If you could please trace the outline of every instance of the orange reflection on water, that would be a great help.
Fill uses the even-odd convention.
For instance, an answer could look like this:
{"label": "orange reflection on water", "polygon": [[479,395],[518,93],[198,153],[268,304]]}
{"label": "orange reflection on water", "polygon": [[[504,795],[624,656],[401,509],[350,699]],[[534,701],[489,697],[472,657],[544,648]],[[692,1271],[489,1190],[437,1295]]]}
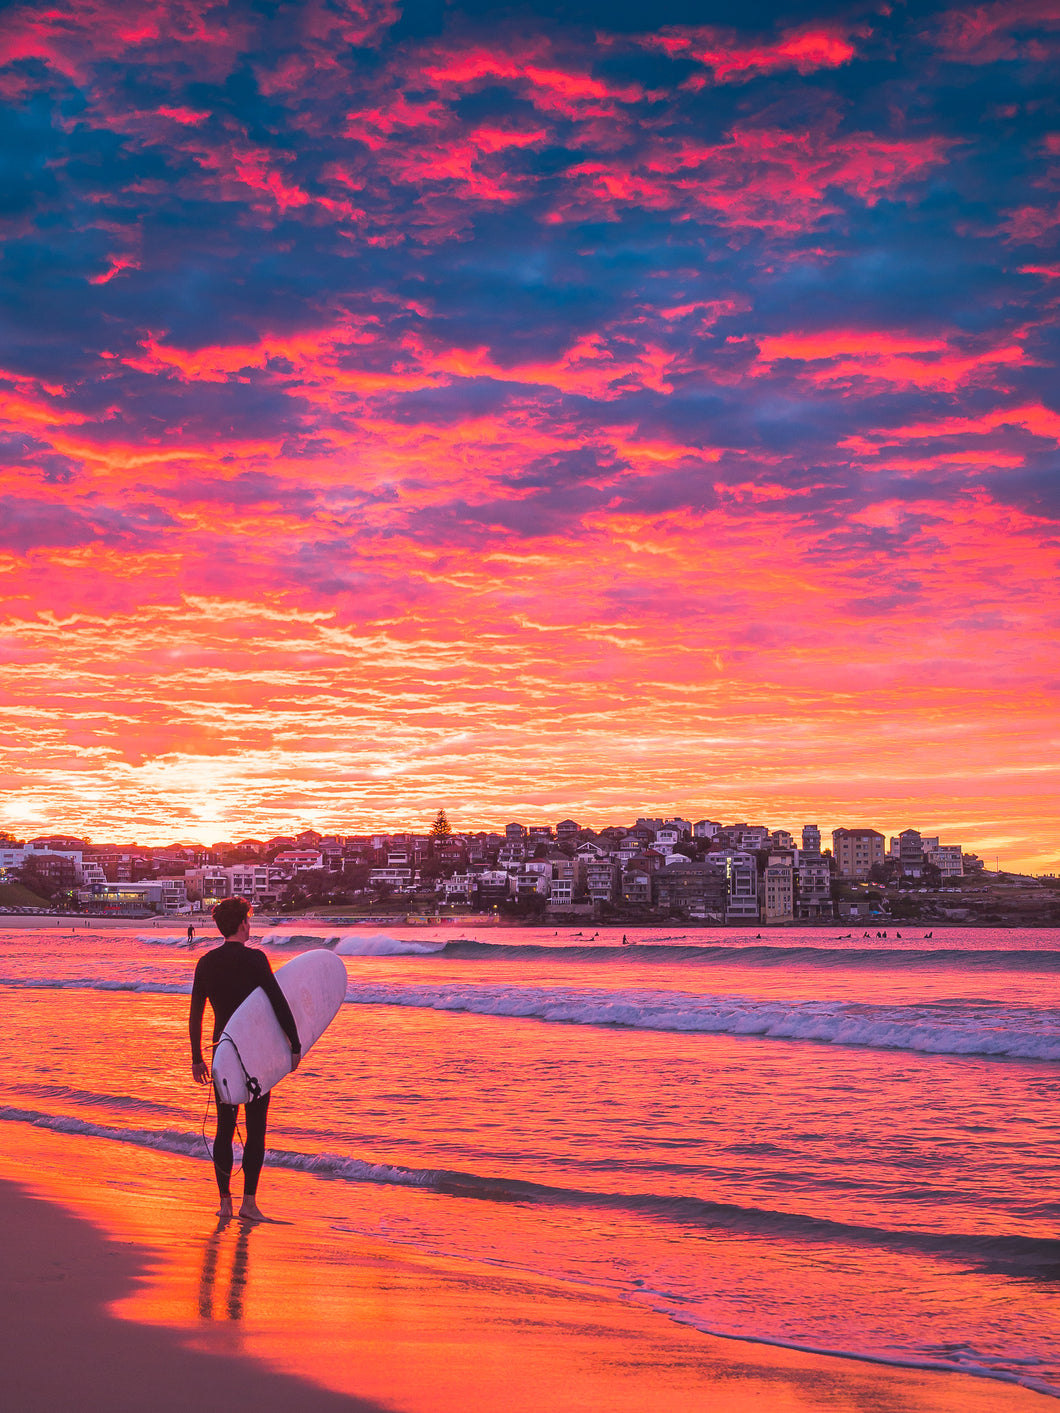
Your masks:
{"label": "orange reflection on water", "polygon": [[[253,1228],[211,1216],[209,1172],[203,1162],[91,1138],[56,1135],[19,1123],[7,1123],[0,1177],[16,1179],[146,1252],[145,1274],[138,1288],[110,1308],[123,1319],[178,1328],[195,1347],[218,1354],[245,1354],[314,1383],[412,1413],[528,1413],[605,1408],[625,1413],[681,1413],[704,1406],[716,1413],[743,1413],[765,1407],[797,1413],[827,1407],[840,1413],[880,1406],[912,1413],[985,1413],[1038,1408],[1039,1397],[1025,1390],[958,1376],[936,1376],[708,1337],[613,1298],[606,1289],[581,1287],[482,1263],[439,1258],[341,1231],[342,1214],[358,1201],[357,1190],[297,1173],[269,1172],[270,1206],[285,1222]],[[423,1200],[423,1193],[408,1192],[405,1201]]]}

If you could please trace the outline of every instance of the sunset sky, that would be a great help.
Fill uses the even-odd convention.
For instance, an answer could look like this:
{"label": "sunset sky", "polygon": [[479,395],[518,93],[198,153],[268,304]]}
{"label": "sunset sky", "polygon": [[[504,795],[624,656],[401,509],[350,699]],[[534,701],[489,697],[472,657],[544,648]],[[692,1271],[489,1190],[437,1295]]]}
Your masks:
{"label": "sunset sky", "polygon": [[967,4],[552,1],[523,5],[246,0],[58,0],[0,9],[4,241],[0,424],[0,827],[158,841],[262,836],[290,828],[424,827],[442,805],[458,829],[568,816],[596,825],[664,812],[785,825],[917,827],[1009,866],[1060,867],[1058,732],[1060,0]]}

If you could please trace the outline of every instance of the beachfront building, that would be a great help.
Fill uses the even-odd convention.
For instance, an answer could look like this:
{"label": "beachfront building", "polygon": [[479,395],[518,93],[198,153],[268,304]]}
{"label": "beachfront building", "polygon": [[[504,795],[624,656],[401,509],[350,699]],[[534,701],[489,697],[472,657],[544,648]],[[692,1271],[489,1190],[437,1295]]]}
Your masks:
{"label": "beachfront building", "polygon": [[798,895],[796,901],[796,914],[800,920],[814,920],[831,918],[833,914],[829,862],[818,855],[803,854],[800,858],[798,870]]}
{"label": "beachfront building", "polygon": [[720,922],[725,918],[729,896],[728,880],[724,860],[715,859],[714,861],[694,862],[667,865],[653,876],[658,907],[662,911],[677,911],[692,916],[710,918]]}
{"label": "beachfront building", "polygon": [[758,879],[757,860],[754,853],[739,851],[726,854],[726,874],[728,886],[728,895],[726,909],[726,919],[730,922],[757,922],[759,918]]}
{"label": "beachfront building", "polygon": [[653,900],[652,872],[637,866],[631,866],[623,873],[621,883],[621,893],[623,902],[633,906],[650,907]]}
{"label": "beachfront building", "polygon": [[692,831],[692,837],[697,840],[713,840],[717,835],[721,827],[720,823],[708,819],[704,819],[694,823]]}
{"label": "beachfront building", "polygon": [[552,885],[551,874],[532,869],[527,864],[514,878],[515,894],[518,899],[524,899],[535,895],[546,899],[550,897]]}
{"label": "beachfront building", "polygon": [[585,866],[585,890],[593,904],[614,904],[618,895],[618,866],[609,859],[590,861]]}
{"label": "beachfront building", "polygon": [[791,856],[770,855],[763,875],[762,920],[768,924],[778,924],[794,921],[794,871]]}
{"label": "beachfront building", "polygon": [[201,901],[202,908],[209,909],[225,897],[242,896],[256,906],[275,907],[291,872],[274,864],[244,863],[225,867],[214,865],[184,870],[183,876],[188,896]]}
{"label": "beachfront building", "polygon": [[885,863],[885,838],[879,831],[869,828],[837,828],[832,831],[833,853],[840,877],[851,879],[867,879],[873,867]]}
{"label": "beachfront building", "polygon": [[802,829],[802,852],[810,854],[821,854],[821,834],[818,825],[812,825],[804,825]]}
{"label": "beachfront building", "polygon": [[458,903],[470,904],[474,896],[476,885],[476,876],[469,873],[460,873],[442,881],[445,902],[449,904]]}
{"label": "beachfront building", "polygon": [[554,910],[569,910],[575,902],[574,887],[572,880],[557,880],[551,882],[549,893],[549,909]]}
{"label": "beachfront building", "polygon": [[[923,841],[920,832],[914,829],[906,829],[898,837],[898,859],[902,876],[918,878],[923,876],[924,854]],[[892,853],[894,842],[892,839]]]}
{"label": "beachfront building", "polygon": [[498,906],[512,897],[513,887],[512,877],[506,870],[500,869],[482,871],[476,875],[476,895],[475,900],[480,910],[487,911]]}
{"label": "beachfront building", "polygon": [[931,838],[925,837],[922,842],[925,862],[937,867],[943,878],[964,876],[962,845],[942,845],[937,837]]}
{"label": "beachfront building", "polygon": [[406,866],[387,866],[373,869],[369,875],[369,883],[374,887],[382,886],[399,892],[412,890],[413,882],[413,868]]}
{"label": "beachfront building", "polygon": [[78,900],[82,906],[88,906],[109,914],[126,915],[148,912],[166,914],[188,911],[188,901],[184,878],[163,878],[131,883],[112,883],[94,884],[78,890]]}

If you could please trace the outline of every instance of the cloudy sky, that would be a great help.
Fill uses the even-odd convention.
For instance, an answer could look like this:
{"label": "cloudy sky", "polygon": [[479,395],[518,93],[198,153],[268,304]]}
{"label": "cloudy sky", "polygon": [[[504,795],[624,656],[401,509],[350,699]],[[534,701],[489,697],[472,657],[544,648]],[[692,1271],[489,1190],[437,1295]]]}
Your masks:
{"label": "cloudy sky", "polygon": [[1060,853],[1058,608],[1060,0],[999,0],[985,5],[582,0],[516,4],[325,0],[58,0],[0,7],[4,240],[0,395],[0,825],[152,840],[258,836],[288,827],[423,826],[443,804],[459,827],[568,816],[596,824],[664,811],[766,822],[916,826],[1006,863],[1056,868]]}

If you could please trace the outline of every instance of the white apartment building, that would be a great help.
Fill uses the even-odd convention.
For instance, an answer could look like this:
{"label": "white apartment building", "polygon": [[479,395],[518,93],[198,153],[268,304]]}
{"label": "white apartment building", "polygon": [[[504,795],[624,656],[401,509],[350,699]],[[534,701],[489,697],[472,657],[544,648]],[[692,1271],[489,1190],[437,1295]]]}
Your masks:
{"label": "white apartment building", "polygon": [[391,867],[387,866],[370,870],[369,882],[374,885],[382,884],[387,885],[399,891],[406,890],[411,890],[413,879],[413,870],[409,867]]}
{"label": "white apartment building", "polygon": [[61,848],[51,848],[28,843],[21,846],[0,848],[0,869],[22,869],[33,854],[64,857],[73,861],[78,877],[83,876],[83,851]]}
{"label": "white apartment building", "polygon": [[549,881],[555,876],[555,867],[552,861],[548,859],[532,859],[526,861],[520,870],[520,875],[535,874]]}
{"label": "white apartment building", "polygon": [[287,880],[288,871],[274,865],[245,863],[226,867],[214,865],[185,870],[184,881],[187,887],[200,898],[204,907],[209,908],[225,897],[243,896],[254,905],[273,906],[278,900]]}
{"label": "white apartment building", "polygon": [[753,854],[741,851],[726,853],[726,875],[728,886],[726,913],[727,920],[733,922],[759,920],[757,860]]}
{"label": "white apartment building", "polygon": [[455,874],[447,879],[443,880],[443,885],[446,902],[470,902],[476,885],[476,875],[465,873],[463,874]]}
{"label": "white apartment building", "polygon": [[833,914],[829,863],[817,855],[804,855],[800,859],[798,872],[799,880],[799,891],[797,905],[797,912],[800,919],[831,918]]}
{"label": "white apartment building", "polygon": [[274,860],[274,865],[286,870],[288,874],[292,871],[303,869],[320,869],[323,865],[323,856],[319,851],[311,850],[289,850],[278,854]]}
{"label": "white apartment building", "polygon": [[961,845],[942,845],[937,838],[923,838],[924,861],[931,864],[939,869],[943,878],[963,876],[963,851]]}
{"label": "white apartment building", "polygon": [[572,879],[558,879],[552,881],[549,896],[549,907],[553,909],[569,908],[574,904],[575,887]]}
{"label": "white apartment building", "polygon": [[586,865],[585,872],[585,887],[589,897],[594,902],[614,903],[617,897],[619,871],[618,866],[610,860],[600,860]]}

